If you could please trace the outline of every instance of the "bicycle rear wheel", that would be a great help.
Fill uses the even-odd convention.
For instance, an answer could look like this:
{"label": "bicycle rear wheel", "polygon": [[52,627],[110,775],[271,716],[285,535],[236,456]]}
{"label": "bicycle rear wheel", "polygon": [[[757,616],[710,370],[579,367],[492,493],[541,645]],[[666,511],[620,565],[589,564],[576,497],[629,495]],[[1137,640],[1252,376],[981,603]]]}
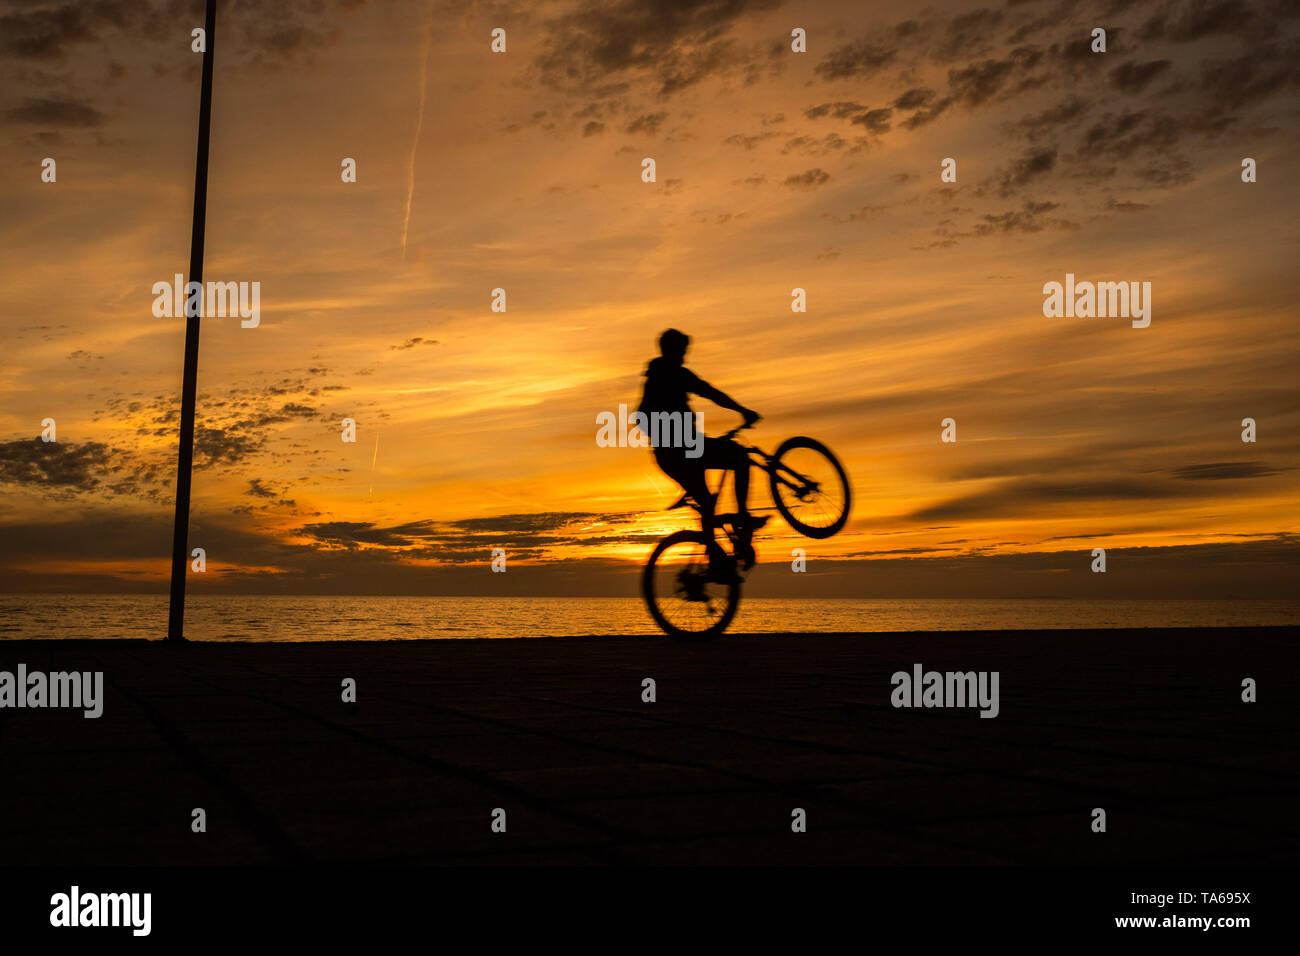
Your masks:
{"label": "bicycle rear wheel", "polygon": [[845,471],[831,451],[821,443],[808,437],[794,437],[783,442],[775,454],[769,472],[771,494],[777,509],[792,527],[805,536],[817,539],[827,538],[839,532],[846,525],[851,503],[851,491]]}
{"label": "bicycle rear wheel", "polygon": [[727,627],[736,613],[740,598],[740,581],[719,582],[713,579],[707,547],[710,540],[703,532],[684,530],[670,535],[658,543],[643,571],[642,590],[651,616],[670,637],[685,641],[707,641],[719,636]]}

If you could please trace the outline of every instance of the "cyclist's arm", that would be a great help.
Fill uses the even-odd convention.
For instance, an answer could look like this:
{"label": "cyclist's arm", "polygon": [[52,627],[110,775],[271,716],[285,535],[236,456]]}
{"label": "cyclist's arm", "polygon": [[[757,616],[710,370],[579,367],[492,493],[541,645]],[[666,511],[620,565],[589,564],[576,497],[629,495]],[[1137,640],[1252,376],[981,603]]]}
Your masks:
{"label": "cyclist's arm", "polygon": [[748,419],[752,417],[755,421],[758,417],[756,413],[737,402],[725,393],[691,373],[692,380],[691,389],[693,393],[713,402],[721,407],[736,411]]}

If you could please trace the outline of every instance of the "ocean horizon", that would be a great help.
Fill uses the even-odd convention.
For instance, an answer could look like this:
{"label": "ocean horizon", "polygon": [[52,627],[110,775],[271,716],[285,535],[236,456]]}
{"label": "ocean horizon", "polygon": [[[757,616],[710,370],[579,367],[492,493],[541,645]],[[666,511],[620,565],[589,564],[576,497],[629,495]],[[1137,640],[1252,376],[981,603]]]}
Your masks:
{"label": "ocean horizon", "polygon": [[[664,637],[640,599],[619,597],[488,597],[205,595],[187,599],[185,633],[188,640],[294,642],[641,635]],[[1300,601],[1252,600],[943,599],[745,598],[729,630],[733,633],[850,633],[969,630],[1065,630],[1107,628],[1167,628],[1300,626]],[[77,594],[0,594],[0,640],[101,639],[163,639],[167,630],[168,595]]]}

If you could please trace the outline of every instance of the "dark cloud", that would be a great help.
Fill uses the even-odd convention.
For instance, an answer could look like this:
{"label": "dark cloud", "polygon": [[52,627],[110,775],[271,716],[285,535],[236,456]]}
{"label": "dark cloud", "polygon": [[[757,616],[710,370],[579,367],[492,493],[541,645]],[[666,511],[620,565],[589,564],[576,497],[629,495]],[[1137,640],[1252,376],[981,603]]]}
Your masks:
{"label": "dark cloud", "polygon": [[813,168],[802,173],[789,176],[784,180],[783,185],[792,188],[809,190],[816,189],[826,184],[830,178],[829,174],[819,168]]}
{"label": "dark cloud", "polygon": [[849,141],[835,133],[830,133],[820,139],[809,136],[800,136],[789,139],[783,148],[782,153],[800,152],[817,155],[826,155],[843,150],[849,146]]}
{"label": "dark cloud", "polygon": [[16,484],[41,486],[77,492],[89,491],[98,487],[113,464],[114,454],[108,446],[97,442],[70,443],[66,442],[45,442],[38,438],[0,442],[0,482]]}
{"label": "dark cloud", "polygon": [[[1014,50],[1004,59],[986,59],[961,69],[951,69],[948,75],[949,87],[952,96],[967,106],[978,106],[992,99],[1005,91],[1013,92],[1035,86],[1027,78],[1042,57],[1042,52],[1036,48],[1022,47]],[[1012,85],[1012,81],[1019,79],[1020,85]]]}
{"label": "dark cloud", "polygon": [[1119,212],[1139,212],[1144,211],[1150,208],[1149,204],[1142,203],[1131,201],[1117,201],[1112,197],[1107,204],[1107,208]]}
{"label": "dark cloud", "polygon": [[598,513],[572,512],[553,512],[551,513],[511,514],[485,518],[462,519],[449,523],[454,527],[467,531],[507,534],[530,533],[553,530],[578,522],[589,522],[622,518],[624,515],[602,515]]}
{"label": "dark cloud", "polygon": [[657,540],[658,535],[618,530],[620,526],[636,519],[637,515],[621,513],[609,514],[573,512],[516,514],[441,522],[420,520],[384,527],[368,522],[332,521],[307,524],[293,533],[314,539],[323,546],[354,553],[385,550],[396,560],[427,559],[450,564],[484,562],[494,547],[506,548],[510,560],[545,559],[553,547],[592,546],[617,542]]}
{"label": "dark cloud", "polygon": [[1178,157],[1154,161],[1143,167],[1138,169],[1136,173],[1139,179],[1156,186],[1168,187],[1182,185],[1191,182],[1193,178],[1193,165],[1188,161]]}
{"label": "dark cloud", "polygon": [[1114,114],[1108,113],[1085,132],[1079,144],[1079,153],[1092,157],[1111,155],[1127,158],[1145,150],[1165,151],[1176,144],[1182,136],[1181,124],[1172,115],[1151,110],[1140,110]]}
{"label": "dark cloud", "polygon": [[1090,502],[1105,503],[1117,501],[1157,501],[1186,496],[1191,493],[1185,486],[1138,478],[1118,477],[1110,479],[1049,480],[1039,479],[1015,479],[992,489],[956,497],[915,511],[909,517],[915,520],[991,519],[1038,514],[1059,514],[1061,506],[1081,506]]}
{"label": "dark cloud", "polygon": [[1148,19],[1139,30],[1137,36],[1144,41],[1165,40],[1175,42],[1189,42],[1216,35],[1245,33],[1253,30],[1257,15],[1250,5],[1239,0],[1181,0],[1177,3],[1166,3],[1160,11]]}
{"label": "dark cloud", "polygon": [[532,64],[543,85],[567,91],[626,90],[628,76],[646,76],[660,96],[670,96],[695,84],[710,75],[746,65],[750,55],[738,49],[728,33],[742,17],[775,6],[780,0],[693,0],[684,4],[667,0],[585,0],[575,8],[547,22],[543,50]]}
{"label": "dark cloud", "polygon": [[1020,209],[1012,210],[999,214],[984,214],[974,226],[973,233],[977,236],[984,236],[999,233],[1037,233],[1050,228],[1063,229],[1075,228],[1075,224],[1066,220],[1046,218],[1046,214],[1059,208],[1059,203],[1026,201]]}
{"label": "dark cloud", "polygon": [[919,110],[902,122],[904,129],[913,130],[919,128],[932,122],[945,112],[955,102],[953,97],[947,97],[936,102],[932,106]]}
{"label": "dark cloud", "polygon": [[639,116],[626,126],[624,131],[629,134],[647,133],[653,135],[657,133],[659,128],[669,115],[665,112],[657,112]]}
{"label": "dark cloud", "polygon": [[145,24],[153,11],[147,3],[131,0],[103,1],[76,0],[68,3],[49,5],[22,4],[17,11],[0,14],[0,54],[32,59],[56,59],[64,56],[72,44],[93,40],[107,29],[135,28]]}
{"label": "dark cloud", "polygon": [[1275,44],[1263,44],[1241,57],[1210,61],[1202,65],[1200,82],[1201,90],[1220,109],[1237,110],[1261,103],[1275,94],[1300,87],[1300,41],[1293,41],[1285,47]]}
{"label": "dark cloud", "polygon": [[855,117],[850,121],[854,124],[865,126],[871,133],[882,134],[891,130],[890,118],[893,112],[890,108],[882,108],[868,111]]}
{"label": "dark cloud", "polygon": [[260,478],[254,478],[249,481],[249,488],[246,494],[253,496],[267,498],[277,498],[277,493],[273,490]]}
{"label": "dark cloud", "polygon": [[[427,339],[420,337],[414,337],[408,339],[400,345],[389,346],[390,350],[409,350],[421,346],[433,346],[439,344],[438,340]],[[313,369],[308,371],[314,373],[317,371]]]}
{"label": "dark cloud", "polygon": [[1168,60],[1155,60],[1142,63],[1132,61],[1126,62],[1111,70],[1109,74],[1111,85],[1123,92],[1134,94],[1141,93],[1155,78],[1168,70],[1172,63]]}
{"label": "dark cloud", "polygon": [[420,533],[431,530],[431,523],[427,522],[403,525],[398,528],[381,528],[370,522],[331,521],[304,525],[296,531],[300,534],[327,543],[348,548],[356,548],[362,545],[373,545],[400,548],[415,544],[418,538],[428,536]]}
{"label": "dark cloud", "polygon": [[105,119],[105,115],[84,101],[68,99],[26,99],[21,106],[10,108],[4,114],[6,121],[64,128],[89,128],[101,126]]}
{"label": "dark cloud", "polygon": [[1091,108],[1091,103],[1080,97],[1073,97],[1039,112],[1027,115],[1010,125],[1010,130],[1020,132],[1032,140],[1040,136],[1053,134],[1058,127],[1069,127]]}
{"label": "dark cloud", "polygon": [[1270,468],[1261,462],[1248,461],[1246,462],[1218,462],[1184,466],[1174,470],[1170,473],[1173,477],[1186,480],[1220,480],[1263,477],[1278,474],[1278,470]]}
{"label": "dark cloud", "polygon": [[895,60],[898,51],[868,40],[860,40],[835,48],[815,68],[815,73],[827,80],[836,80],[849,78],[866,79],[878,73]]}
{"label": "dark cloud", "polygon": [[956,16],[949,24],[930,55],[938,63],[950,63],[960,59],[982,54],[989,48],[993,33],[1004,18],[1001,10],[980,9]]}
{"label": "dark cloud", "polygon": [[901,110],[914,110],[931,104],[936,96],[936,92],[928,88],[916,87],[906,91],[893,101],[892,107]]}
{"label": "dark cloud", "polygon": [[804,111],[804,115],[811,120],[827,116],[831,116],[835,118],[848,118],[860,113],[867,111],[868,107],[854,101],[840,101],[819,104]]}
{"label": "dark cloud", "polygon": [[735,134],[728,137],[724,140],[724,144],[739,146],[747,150],[753,150],[764,141],[779,135],[776,131],[767,131],[751,135]]}
{"label": "dark cloud", "polygon": [[[78,54],[87,43],[120,46],[127,43],[138,49],[140,39],[177,42],[176,23],[186,27],[180,35],[188,49],[190,24],[203,22],[202,0],[71,0],[61,3],[37,3],[30,0],[5,0],[6,12],[0,14],[0,54],[35,60],[55,60]],[[336,40],[342,33],[341,16],[365,5],[365,0],[231,0],[223,5],[218,27],[234,42],[223,42],[223,49],[230,55],[273,67],[298,54],[311,52]]]}
{"label": "dark cloud", "polygon": [[38,488],[45,497],[69,498],[84,494],[96,494],[108,497],[129,496],[159,501],[170,491],[174,465],[171,460],[157,453],[148,454],[132,453],[97,442],[45,442],[35,438],[0,443],[0,483]]}
{"label": "dark cloud", "polygon": [[1001,175],[999,183],[999,194],[1004,197],[1009,196],[1019,189],[1030,184],[1036,179],[1050,172],[1055,168],[1057,160],[1057,149],[1053,147],[1035,147],[1026,151],[1012,163],[1010,167]]}
{"label": "dark cloud", "polygon": [[262,450],[266,443],[266,436],[254,436],[235,428],[216,427],[198,423],[195,430],[194,463],[196,468],[211,467],[215,465],[235,465],[243,462]]}

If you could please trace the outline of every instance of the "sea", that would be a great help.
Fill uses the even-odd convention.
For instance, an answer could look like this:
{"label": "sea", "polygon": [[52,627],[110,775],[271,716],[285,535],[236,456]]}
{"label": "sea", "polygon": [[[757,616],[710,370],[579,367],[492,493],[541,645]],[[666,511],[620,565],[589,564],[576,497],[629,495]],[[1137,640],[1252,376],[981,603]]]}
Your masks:
{"label": "sea", "polygon": [[[527,638],[661,634],[639,599],[563,597],[193,596],[186,601],[185,634],[189,640],[285,642]],[[1300,602],[1251,600],[914,599],[910,600],[744,598],[729,633],[796,633],[1040,629],[1235,627],[1300,624]],[[0,639],[162,639],[167,634],[168,600],[167,595],[0,595]]]}

